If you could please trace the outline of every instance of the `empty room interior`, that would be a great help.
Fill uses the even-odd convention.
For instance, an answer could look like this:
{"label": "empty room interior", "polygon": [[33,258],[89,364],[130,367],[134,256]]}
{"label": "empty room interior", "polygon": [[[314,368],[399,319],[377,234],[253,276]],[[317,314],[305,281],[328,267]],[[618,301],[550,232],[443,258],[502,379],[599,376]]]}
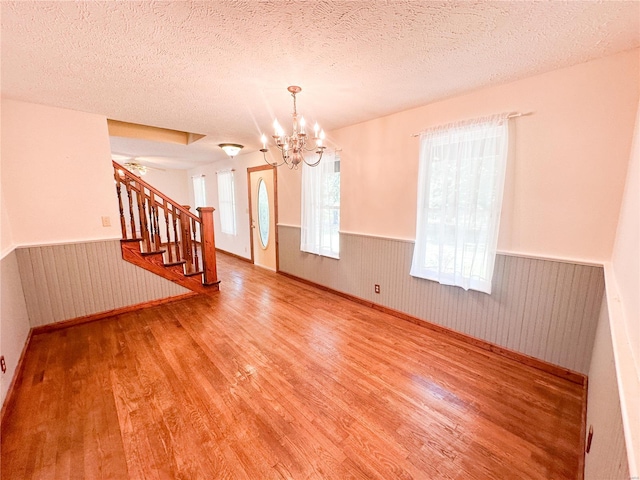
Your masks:
{"label": "empty room interior", "polygon": [[519,2],[307,0],[163,2],[1,1],[0,304],[1,479],[130,479],[568,479],[611,480],[640,478],[640,1]]}

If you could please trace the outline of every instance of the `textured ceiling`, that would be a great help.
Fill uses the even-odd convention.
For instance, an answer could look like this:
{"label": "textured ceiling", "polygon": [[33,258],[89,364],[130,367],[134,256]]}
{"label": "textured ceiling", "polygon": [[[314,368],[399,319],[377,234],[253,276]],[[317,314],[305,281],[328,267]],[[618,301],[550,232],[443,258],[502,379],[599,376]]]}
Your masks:
{"label": "textured ceiling", "polygon": [[[221,142],[245,143],[247,152],[259,148],[258,137],[262,130],[270,132],[274,114],[287,127],[291,106],[287,85],[302,85],[297,108],[310,121],[318,120],[327,131],[421,105],[487,85],[502,83],[640,46],[640,3],[636,1],[514,2],[362,1],[271,1],[225,0],[190,2],[88,2],[2,1],[2,95],[9,98],[101,114],[119,120],[205,134],[198,155],[209,148],[213,159],[225,156],[215,145]],[[143,146],[138,145],[135,155],[146,155]]]}

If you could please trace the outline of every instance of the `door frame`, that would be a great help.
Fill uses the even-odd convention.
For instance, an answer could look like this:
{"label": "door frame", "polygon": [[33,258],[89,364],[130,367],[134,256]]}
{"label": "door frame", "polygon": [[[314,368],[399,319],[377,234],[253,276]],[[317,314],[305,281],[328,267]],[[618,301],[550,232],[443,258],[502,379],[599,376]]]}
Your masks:
{"label": "door frame", "polygon": [[277,168],[272,165],[266,165],[262,166],[252,167],[247,168],[248,201],[249,211],[249,223],[250,241],[251,263],[255,265],[254,250],[254,245],[253,234],[254,236],[252,209],[252,197],[251,174],[260,171],[269,170],[273,170],[274,212],[274,231],[276,271],[277,273],[279,270],[279,250],[278,227],[278,201],[277,178]]}

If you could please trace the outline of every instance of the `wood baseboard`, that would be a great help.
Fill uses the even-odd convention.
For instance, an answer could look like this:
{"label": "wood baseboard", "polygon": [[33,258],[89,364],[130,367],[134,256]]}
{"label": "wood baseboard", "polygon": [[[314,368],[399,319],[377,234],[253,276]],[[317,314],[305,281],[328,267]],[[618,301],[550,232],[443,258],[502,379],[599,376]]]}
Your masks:
{"label": "wood baseboard", "polygon": [[201,294],[197,292],[189,292],[184,294],[141,303],[120,308],[88,315],[32,328],[30,333],[37,335],[55,331],[100,320],[113,316],[131,312],[173,302],[199,295]]}
{"label": "wood baseboard", "polygon": [[253,263],[250,259],[227,251],[216,247],[216,251],[235,258],[249,263]]}
{"label": "wood baseboard", "polygon": [[418,318],[403,312],[351,295],[294,275],[280,271],[278,273],[292,279],[342,297],[415,324],[449,336],[466,343],[519,362],[573,382],[586,388],[587,376],[577,372],[536,358],[492,343]]}
{"label": "wood baseboard", "polygon": [[17,387],[22,380],[22,376],[24,360],[33,335],[33,329],[30,329],[16,366],[12,380],[7,391],[7,394],[2,405],[0,412],[0,422],[4,424],[7,411],[7,407],[11,404],[11,400]]}

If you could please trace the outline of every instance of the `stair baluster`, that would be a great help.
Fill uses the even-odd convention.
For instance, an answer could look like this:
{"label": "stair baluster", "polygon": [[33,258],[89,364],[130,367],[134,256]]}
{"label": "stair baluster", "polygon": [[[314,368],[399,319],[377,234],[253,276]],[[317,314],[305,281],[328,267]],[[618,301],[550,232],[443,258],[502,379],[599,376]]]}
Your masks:
{"label": "stair baluster", "polygon": [[150,252],[154,252],[158,250],[155,244],[155,231],[153,217],[153,206],[152,197],[146,194],[146,193],[143,187],[145,203],[145,211],[147,215],[146,221],[148,221],[148,230],[149,242],[151,246]]}
{"label": "stair baluster", "polygon": [[[138,218],[140,230],[141,239],[142,239],[145,251],[147,252],[151,251],[150,241],[148,231],[147,217],[145,207],[144,193],[136,188],[135,191],[138,208]],[[133,187],[137,185],[132,185]]]}
{"label": "stair baluster", "polygon": [[124,217],[124,211],[122,199],[121,184],[118,172],[115,170],[114,175],[118,199],[118,203],[120,219],[121,229],[122,235],[125,240],[128,238],[127,234],[125,218]]}
{"label": "stair baluster", "polygon": [[163,207],[165,222],[165,228],[167,235],[166,243],[167,247],[167,251],[168,263],[173,263],[173,254],[171,246],[171,232],[169,226],[169,210],[167,204],[167,200],[163,198]]}
{"label": "stair baluster", "polygon": [[154,251],[160,251],[162,247],[159,219],[158,206],[155,200],[154,194],[152,191],[150,194],[150,212],[152,220],[152,233],[153,237]]}
{"label": "stair baluster", "polygon": [[194,266],[194,271],[200,271],[198,253],[197,230],[197,222],[192,217],[191,221],[193,240],[192,246],[193,250]]}
{"label": "stair baluster", "polygon": [[133,205],[133,195],[129,179],[125,177],[124,181],[127,194],[128,198],[129,211],[130,219],[130,231],[132,239],[139,238],[137,233],[135,217]]}
{"label": "stair baluster", "polygon": [[191,226],[190,217],[185,213],[190,213],[187,206],[182,206],[186,211],[180,212],[181,228],[181,251],[182,259],[186,262],[185,269],[186,274],[191,274],[195,272],[192,254]]}
{"label": "stair baluster", "polygon": [[173,206],[172,213],[172,219],[174,235],[174,247],[175,251],[176,261],[181,261],[182,259],[180,252],[179,242],[178,227],[177,228],[178,222],[178,216],[175,205]]}

